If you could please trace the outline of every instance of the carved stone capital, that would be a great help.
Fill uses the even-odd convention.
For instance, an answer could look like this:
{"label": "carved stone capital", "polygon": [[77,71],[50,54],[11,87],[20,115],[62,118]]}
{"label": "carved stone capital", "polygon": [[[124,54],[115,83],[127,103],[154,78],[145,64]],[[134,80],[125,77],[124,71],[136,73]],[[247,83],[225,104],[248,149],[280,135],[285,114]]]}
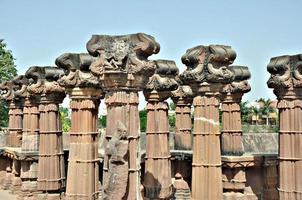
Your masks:
{"label": "carved stone capital", "polygon": [[58,101],[58,102],[62,101],[65,95],[65,91],[64,88],[59,85],[57,81],[64,73],[65,72],[61,69],[56,67],[52,67],[48,66],[44,67],[33,66],[28,69],[25,75],[28,79],[29,80],[29,84],[27,88],[28,92],[32,95],[37,95],[44,98],[40,99],[43,101]]}
{"label": "carved stone capital", "polygon": [[153,37],[142,33],[118,36],[100,35],[93,35],[89,42],[87,44],[87,49],[90,54],[96,57],[90,67],[91,72],[95,75],[98,76],[101,81],[102,87],[106,90],[126,89],[130,90],[132,89],[141,90],[148,82],[148,77],[152,76],[156,68],[154,61],[149,61],[148,58],[150,55],[158,53],[160,47]]}
{"label": "carved stone capital", "polygon": [[13,94],[13,90],[14,84],[10,81],[6,81],[0,84],[0,89],[1,99],[2,99],[8,102],[12,101],[14,96]]}
{"label": "carved stone capital", "polygon": [[63,87],[67,88],[82,87],[80,88],[88,87],[99,88],[100,84],[98,78],[91,73],[90,71],[90,67],[95,58],[85,53],[75,54],[77,53],[65,53],[57,58],[55,62],[58,67],[63,69],[65,73],[58,81],[59,84]]}
{"label": "carved stone capital", "polygon": [[229,69],[229,65],[232,64],[236,57],[236,53],[230,46],[218,45],[213,45],[205,46],[202,45],[189,49],[186,52],[182,57],[182,61],[188,68],[182,73],[180,77],[184,84],[193,84],[205,82],[212,83],[227,83],[234,79],[234,75],[233,71]]}
{"label": "carved stone capital", "polygon": [[14,94],[15,98],[25,98],[28,94],[27,87],[29,82],[27,78],[26,79],[25,75],[18,75],[20,76],[16,76],[12,81],[15,86],[14,89]]}
{"label": "carved stone capital", "polygon": [[179,86],[176,90],[172,91],[172,100],[177,104],[191,104],[193,100],[194,95],[192,90],[190,86],[186,85],[179,85]]}
{"label": "carved stone capital", "polygon": [[163,98],[167,98],[171,95],[171,91],[173,91],[178,87],[178,83],[176,80],[178,77],[178,69],[174,61],[166,60],[158,60],[154,61],[156,68],[156,70],[154,74],[150,77],[148,82],[144,89],[145,93],[152,92],[150,91],[155,91],[159,93],[159,95]]}
{"label": "carved stone capital", "polygon": [[271,76],[267,82],[268,87],[274,89],[274,92],[278,98],[283,98],[284,94],[288,93],[285,91],[290,90],[295,91],[294,87],[295,88],[302,88],[302,54],[297,54],[299,55],[287,55],[275,57],[271,58],[270,62],[267,67],[267,71],[269,72]]}

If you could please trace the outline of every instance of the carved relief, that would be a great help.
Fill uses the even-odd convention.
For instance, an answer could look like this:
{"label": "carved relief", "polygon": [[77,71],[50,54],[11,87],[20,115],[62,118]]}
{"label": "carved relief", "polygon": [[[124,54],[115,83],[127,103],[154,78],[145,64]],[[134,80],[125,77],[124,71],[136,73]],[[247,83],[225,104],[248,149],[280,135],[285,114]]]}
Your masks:
{"label": "carved relief", "polygon": [[107,145],[106,149],[106,153],[109,158],[109,164],[108,177],[104,185],[104,192],[103,199],[111,200],[112,199],[123,199],[126,194],[128,179],[128,141],[127,135],[128,137],[127,128],[120,122],[118,122],[118,128],[111,139]]}
{"label": "carved relief", "polygon": [[25,97],[29,94],[27,93],[28,79],[23,75],[18,75],[20,76],[16,76],[12,81],[14,84],[15,85],[14,90],[14,96],[18,98],[18,97],[22,98],[20,97]]}
{"label": "carved relief", "polygon": [[250,77],[250,73],[248,67],[244,66],[230,66],[230,69],[233,71],[234,75],[234,80],[225,86],[222,90],[223,93],[246,93],[250,91],[251,89],[251,88],[247,81]]}
{"label": "carved relief", "polygon": [[90,73],[90,66],[95,59],[96,58],[94,58],[88,54],[84,53],[79,54],[71,53],[65,53],[57,58],[55,62],[58,67],[64,69],[65,74],[58,80],[58,83],[63,86],[68,88],[81,87],[99,87],[100,85],[97,77]]}
{"label": "carved relief", "polygon": [[148,57],[159,52],[159,45],[152,36],[142,33],[118,36],[98,35],[93,35],[89,42],[87,44],[87,49],[90,54],[96,58],[90,67],[91,72],[102,80],[102,85],[105,89],[112,88],[120,88],[125,87],[140,88],[144,86],[148,80],[145,78],[152,75],[156,67],[153,61],[149,61]]}
{"label": "carved relief", "polygon": [[25,75],[29,80],[29,84],[27,88],[27,89],[30,93],[37,94],[59,93],[64,93],[64,88],[59,85],[57,81],[64,73],[64,71],[63,70],[56,67],[52,67],[46,66],[48,67],[43,67],[33,66],[28,69]]}
{"label": "carved relief", "polygon": [[187,50],[186,54],[182,55],[182,61],[187,67],[186,71],[181,75],[181,79],[184,83],[197,82],[228,82],[234,78],[234,73],[230,70],[228,66],[233,63],[236,57],[236,52],[229,46],[219,45],[215,45],[203,46],[201,45]]}
{"label": "carved relief", "polygon": [[0,89],[1,99],[5,100],[6,101],[11,101],[13,98],[13,90],[14,84],[10,81],[6,81],[0,84]]}

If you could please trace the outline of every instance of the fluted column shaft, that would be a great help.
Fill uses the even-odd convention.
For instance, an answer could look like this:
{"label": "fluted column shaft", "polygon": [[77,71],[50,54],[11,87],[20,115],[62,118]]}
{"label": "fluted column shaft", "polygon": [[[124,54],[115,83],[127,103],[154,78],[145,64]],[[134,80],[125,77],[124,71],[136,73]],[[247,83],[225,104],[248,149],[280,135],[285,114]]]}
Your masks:
{"label": "fluted column shaft", "polygon": [[9,109],[9,124],[8,128],[9,128],[8,146],[13,147],[21,147],[22,141],[22,129],[23,107],[22,102],[16,102],[12,101],[10,104]]}
{"label": "fluted column shaft", "polygon": [[192,175],[192,199],[197,200],[222,200],[222,179],[221,162],[220,143],[219,120],[219,110],[218,112],[219,102],[217,96],[213,95],[206,96],[205,94],[201,96],[196,96],[193,101],[194,109],[194,121],[193,144],[193,152]]}
{"label": "fluted column shaft", "polygon": [[149,199],[169,199],[172,194],[171,165],[171,159],[169,143],[169,133],[168,110],[168,104],[164,100],[160,100],[160,98],[157,93],[151,93],[147,98],[148,103],[147,106],[147,118],[146,141],[146,153],[145,162],[144,185],[144,189],[145,197]]}
{"label": "fluted column shaft", "polygon": [[71,100],[70,105],[71,111],[71,121],[70,144],[68,169],[66,191],[66,199],[71,200],[75,200],[98,199],[99,179],[98,181],[99,173],[98,142],[97,122],[98,116],[98,110],[100,98],[99,92],[94,89],[74,88],[70,94]]}
{"label": "fluted column shaft", "polygon": [[38,185],[38,189],[46,193],[59,193],[65,186],[65,177],[64,160],[63,145],[61,125],[59,109],[59,103],[61,102],[65,95],[61,96],[57,95],[53,96],[50,94],[48,95],[42,95],[41,103],[39,107],[40,115],[40,133],[39,142],[40,146],[39,150]]}
{"label": "fluted column shaft", "polygon": [[181,100],[179,100],[175,102],[176,106],[175,111],[175,115],[176,119],[175,124],[175,148],[181,150],[188,150],[192,149],[192,140],[191,131],[192,127],[191,114],[191,104]]}
{"label": "fluted column shaft", "polygon": [[233,95],[229,94],[228,94],[223,98],[222,103],[222,109],[221,107],[222,115],[222,132],[221,130],[222,154],[225,155],[241,155],[244,153],[242,137],[241,118],[240,103],[242,95],[242,94]]}
{"label": "fluted column shaft", "polygon": [[[302,199],[302,181],[301,177],[302,171],[302,147],[301,149],[302,141],[302,126],[301,122],[302,116],[302,100],[301,96],[291,96],[289,97],[285,97],[279,100],[278,104],[280,124],[279,137],[279,196],[280,200],[297,200]],[[298,90],[297,93],[301,93],[301,89]]]}
{"label": "fluted column shaft", "polygon": [[[139,179],[140,163],[139,142],[140,132],[139,117],[138,106],[139,100],[137,91],[114,91],[106,93],[107,116],[106,137],[106,145],[113,136],[118,130],[119,122],[126,128],[128,144],[128,158],[126,162],[128,161],[128,171],[127,178],[123,179],[128,181],[126,182],[121,181],[116,183],[115,188],[104,188],[109,190],[110,194],[106,193],[105,195],[113,194],[115,189],[124,188],[117,192],[115,197],[121,196],[125,199],[133,200],[136,199],[140,199],[140,183]],[[110,169],[109,164],[110,160],[106,151],[105,152],[103,174],[103,180],[105,187],[110,184],[110,178],[115,169]],[[120,175],[121,171],[116,173]],[[107,198],[110,199],[110,196]]]}

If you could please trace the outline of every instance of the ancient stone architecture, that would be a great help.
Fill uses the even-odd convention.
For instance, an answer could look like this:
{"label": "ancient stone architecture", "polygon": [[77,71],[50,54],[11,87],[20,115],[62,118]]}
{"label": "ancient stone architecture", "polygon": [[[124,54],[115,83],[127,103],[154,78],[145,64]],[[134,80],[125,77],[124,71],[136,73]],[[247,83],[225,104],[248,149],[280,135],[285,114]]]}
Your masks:
{"label": "ancient stone architecture", "polygon": [[[277,145],[272,152],[265,152],[247,151],[252,137],[242,133],[240,104],[243,95],[251,90],[247,81],[251,75],[247,67],[232,65],[236,57],[235,51],[229,46],[221,45],[197,46],[187,50],[181,59],[186,68],[181,74],[173,60],[152,60],[148,57],[159,52],[160,46],[153,37],[144,33],[114,36],[106,35],[93,35],[86,45],[88,53],[64,53],[55,60],[56,66],[34,66],[29,68],[26,73],[0,85],[0,97],[9,104],[9,121],[7,134],[0,133],[6,137],[5,145],[0,147],[0,187],[16,195],[18,200],[149,200],[153,199],[202,200],[302,200],[302,169],[301,136],[302,128],[300,124],[302,99],[302,55],[272,57],[267,69],[271,74],[268,84],[277,96],[280,119],[279,154],[277,155]],[[71,130],[63,134],[60,116],[60,105],[66,96],[70,99],[71,121]],[[146,103],[146,133],[140,131],[139,102],[143,100],[139,95],[144,95]],[[105,130],[99,130],[99,105],[104,98],[107,113]],[[175,129],[169,126],[169,120],[173,121],[173,114],[175,114]],[[168,108],[170,99],[175,103],[175,111]],[[269,134],[273,139],[277,143],[277,134]],[[218,117],[221,111],[221,125]]]}
{"label": "ancient stone architecture", "polygon": [[233,71],[228,66],[233,63],[237,53],[228,46],[218,45],[211,45],[209,46],[199,46],[189,49],[182,58],[182,62],[187,66],[187,70],[181,74],[181,79],[183,83],[191,86],[195,97],[193,101],[194,109],[193,155],[192,168],[192,199],[222,199],[221,164],[220,139],[219,122],[219,115],[218,111],[219,103],[219,96],[224,84],[228,83],[233,80],[235,76]]}
{"label": "ancient stone architecture", "polygon": [[169,146],[169,133],[168,110],[168,104],[164,101],[171,95],[170,92],[174,90],[179,86],[175,79],[178,74],[178,69],[173,61],[161,60],[155,61],[156,69],[155,75],[151,76],[144,92],[147,103],[148,101],[147,108],[148,112],[147,117],[146,144],[145,170],[144,177],[144,196],[148,199],[167,199],[171,198],[172,194],[171,171],[171,165],[170,160],[171,158]]}
{"label": "ancient stone architecture", "polygon": [[39,124],[39,154],[38,177],[38,189],[44,193],[39,195],[39,199],[60,199],[60,193],[65,186],[65,171],[63,153],[63,145],[61,125],[59,110],[59,105],[63,100],[65,96],[65,91],[63,87],[59,86],[57,79],[64,74],[63,70],[56,67],[30,67],[25,76],[31,81],[27,88],[28,92],[33,95],[39,96],[39,111],[40,115]]}
{"label": "ancient stone architecture", "polygon": [[192,148],[192,138],[191,131],[192,127],[191,114],[191,109],[193,97],[193,94],[191,89],[190,86],[186,85],[180,85],[177,90],[173,91],[172,94],[172,98],[175,105],[175,113],[176,117],[175,130],[175,149],[182,150],[191,150]]}
{"label": "ancient stone architecture", "polygon": [[274,92],[278,99],[279,118],[280,122],[279,139],[279,188],[278,186],[280,200],[294,199],[297,200],[302,198],[302,181],[301,177],[302,171],[302,155],[301,150],[302,142],[301,144],[302,130],[301,122],[302,112],[302,78],[301,74],[302,62],[302,54],[300,54],[291,56],[287,55],[271,58],[270,62],[266,68],[271,75],[267,83],[269,87],[274,89]]}
{"label": "ancient stone architecture", "polygon": [[65,70],[65,74],[58,81],[61,86],[64,87],[71,100],[70,105],[71,111],[71,120],[72,120],[70,136],[70,145],[68,163],[68,169],[66,191],[66,199],[74,200],[81,199],[98,199],[99,191],[99,177],[98,139],[97,124],[98,109],[102,92],[98,79],[89,72],[89,68],[93,62],[93,57],[88,54],[78,54],[66,53],[57,58],[56,61],[57,66]]}
{"label": "ancient stone architecture", "polygon": [[[126,126],[128,143],[128,174],[123,175],[128,177],[122,179],[127,186],[125,193],[121,195],[124,199],[140,199],[140,181],[139,177],[140,167],[139,135],[138,96],[138,91],[141,91],[149,81],[148,77],[154,73],[156,67],[153,61],[148,61],[147,58],[151,55],[159,52],[159,45],[152,36],[141,33],[119,36],[93,35],[91,39],[87,44],[87,48],[90,54],[95,57],[95,61],[92,63],[90,68],[91,72],[99,78],[102,87],[106,94],[106,104],[108,108],[107,126],[112,126],[106,133],[107,144],[117,130],[119,122]],[[103,180],[105,186],[110,185],[115,183],[109,183],[111,174],[117,172],[111,171],[119,168],[109,168],[110,159],[105,148]],[[108,195],[109,189],[104,187],[104,196]]]}

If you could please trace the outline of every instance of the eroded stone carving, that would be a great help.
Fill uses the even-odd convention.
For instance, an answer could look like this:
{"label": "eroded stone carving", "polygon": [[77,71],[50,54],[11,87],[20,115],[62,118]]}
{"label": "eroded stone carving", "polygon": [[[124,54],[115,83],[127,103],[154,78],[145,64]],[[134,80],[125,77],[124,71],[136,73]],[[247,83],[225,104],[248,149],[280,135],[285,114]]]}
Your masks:
{"label": "eroded stone carving", "polygon": [[104,192],[103,199],[109,200],[114,199],[123,199],[126,194],[128,178],[128,146],[129,142],[127,137],[128,135],[126,127],[119,121],[118,124],[118,129],[111,139],[108,143],[106,148],[106,152],[109,158],[109,165],[108,178],[104,184]]}
{"label": "eroded stone carving", "polygon": [[99,82],[97,78],[90,73],[89,69],[92,63],[95,59],[95,58],[86,53],[82,53],[78,54],[74,53],[66,53],[57,58],[55,62],[57,66],[63,69],[64,69],[65,73],[58,81],[59,84],[67,88],[80,87],[80,88],[85,87],[95,87],[99,88]]}

